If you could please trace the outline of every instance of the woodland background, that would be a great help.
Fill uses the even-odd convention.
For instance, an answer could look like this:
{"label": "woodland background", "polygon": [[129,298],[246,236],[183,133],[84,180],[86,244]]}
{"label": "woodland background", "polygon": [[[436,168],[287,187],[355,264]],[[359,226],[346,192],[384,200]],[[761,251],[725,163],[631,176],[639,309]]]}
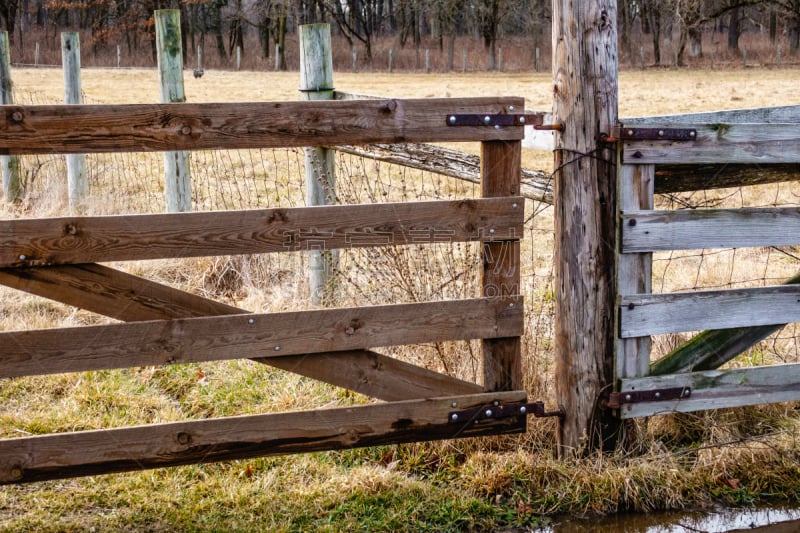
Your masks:
{"label": "woodland background", "polygon": [[[153,16],[154,9],[181,9],[184,63],[197,62],[198,48],[203,48],[203,67],[294,70],[297,60],[295,31],[300,24],[330,22],[334,31],[335,67],[356,70],[497,70],[516,71],[549,69],[551,1],[545,0],[0,0],[0,28],[8,31],[12,41],[12,59],[15,63],[60,64],[60,31],[80,31],[84,66],[114,66],[139,67],[155,65],[155,36]],[[708,62],[745,62],[776,63],[797,61],[800,44],[800,0],[618,0],[618,20],[622,66],[708,66]],[[233,60],[239,47],[240,61]]]}

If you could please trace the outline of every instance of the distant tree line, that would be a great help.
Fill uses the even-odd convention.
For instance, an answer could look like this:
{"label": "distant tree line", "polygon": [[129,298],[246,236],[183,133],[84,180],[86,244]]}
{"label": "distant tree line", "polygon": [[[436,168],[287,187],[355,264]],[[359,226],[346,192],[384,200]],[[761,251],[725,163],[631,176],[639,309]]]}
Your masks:
{"label": "distant tree line", "polygon": [[[87,45],[96,51],[100,46],[123,45],[132,53],[143,46],[155,54],[154,9],[174,8],[182,11],[184,50],[194,50],[198,44],[214,50],[223,61],[239,46],[244,52],[246,35],[258,35],[259,53],[266,58],[277,52],[277,65],[285,67],[284,51],[287,34],[293,34],[299,24],[327,22],[352,46],[362,47],[367,62],[372,61],[375,40],[390,37],[401,47],[437,46],[446,58],[448,68],[453,69],[455,38],[465,36],[480,40],[489,53],[489,69],[496,66],[498,39],[515,37],[549,39],[551,2],[546,0],[0,0],[0,23],[14,40],[34,29],[56,38],[58,32],[79,30],[90,36]],[[702,36],[709,31],[727,32],[728,48],[738,50],[740,35],[754,28],[767,33],[773,41],[782,37],[788,39],[790,52],[796,52],[800,46],[800,0],[619,0],[618,5],[618,24],[621,50],[632,58],[634,54],[634,36],[651,38],[656,63],[662,63],[662,44],[668,36],[674,42],[678,61],[703,55]]]}

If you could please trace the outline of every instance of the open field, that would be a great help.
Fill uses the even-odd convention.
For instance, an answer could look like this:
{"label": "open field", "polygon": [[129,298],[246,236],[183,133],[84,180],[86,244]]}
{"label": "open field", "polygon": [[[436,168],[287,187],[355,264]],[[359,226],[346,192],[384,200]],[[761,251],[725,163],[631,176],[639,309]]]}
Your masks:
{"label": "open field", "polygon": [[[607,513],[789,499],[800,499],[800,419],[792,404],[706,414],[655,418],[635,425],[642,446],[633,453],[562,463],[553,458],[554,422],[531,420],[529,434],[514,438],[396,446],[185,467],[0,488],[0,527],[10,530],[175,529],[322,531],[478,530],[533,525],[556,513]],[[0,433],[4,438],[48,432],[360,403],[366,398],[244,361],[204,365],[182,365],[0,381]],[[663,70],[623,72],[620,77],[620,116],[636,116],[800,103],[800,70],[719,71]],[[134,272],[252,310],[268,311],[307,308],[302,257],[255,257],[143,262],[125,267]],[[453,249],[431,248],[423,253],[397,249],[381,259],[352,253],[344,258],[348,274],[342,281],[342,300],[351,303],[470,297],[479,261],[473,245]],[[301,178],[302,152],[289,150],[196,156],[194,171],[204,188],[198,209],[302,204]],[[549,207],[529,202],[522,275],[528,313],[524,340],[526,384],[532,398],[552,402],[552,217]],[[550,74],[528,75],[359,75],[335,74],[336,90],[396,97],[525,96],[529,110],[550,110]],[[733,251],[657,257],[655,290],[774,282],[797,272],[799,260],[794,250]],[[337,163],[342,199],[349,202],[468,197],[477,194],[473,185],[342,156]],[[96,210],[159,210],[158,159],[136,156],[101,161],[92,166]],[[298,99],[298,73],[207,72],[202,79],[186,78],[187,99],[196,102]],[[8,290],[0,290],[0,331],[96,323],[98,317]],[[90,69],[82,73],[87,101],[95,103],[144,103],[158,100],[156,71]],[[791,183],[754,190],[719,191],[659,199],[666,205],[799,205],[800,187]],[[466,379],[479,374],[473,343],[454,343],[393,354]],[[61,72],[56,70],[13,70],[18,103],[53,103],[62,97]],[[37,201],[24,205],[25,213],[4,206],[2,216],[31,216],[58,213],[64,210],[58,165],[46,163],[50,175],[37,178]],[[795,333],[786,330],[778,339],[763,344],[734,363],[742,366],[778,360],[800,361]],[[522,158],[527,168],[550,170],[553,154],[531,151]],[[656,340],[662,351],[680,341],[673,336]],[[364,264],[381,260],[377,274]],[[226,195],[215,195],[214,186],[226,188]]]}

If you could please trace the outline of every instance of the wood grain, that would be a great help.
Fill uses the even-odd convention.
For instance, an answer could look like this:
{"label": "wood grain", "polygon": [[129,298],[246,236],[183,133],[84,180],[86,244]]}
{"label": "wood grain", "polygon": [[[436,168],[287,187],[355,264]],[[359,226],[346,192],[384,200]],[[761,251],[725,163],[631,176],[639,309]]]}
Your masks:
{"label": "wood grain", "polygon": [[[797,123],[771,124],[699,123],[697,124],[681,124],[680,128],[692,128],[697,130],[696,140],[683,142],[671,141],[627,141],[623,142],[624,152],[624,162],[630,164],[700,164],[717,163],[740,164],[757,164],[800,163],[800,128]],[[668,128],[670,124],[654,124],[647,127]]]}
{"label": "wood grain", "polygon": [[475,113],[486,114],[505,113],[511,106],[521,110],[525,104],[522,98],[503,97],[499,98],[409,99],[252,103],[192,103],[170,104],[4,106],[0,115],[0,154],[131,152],[179,150],[269,148],[370,143],[447,142],[522,139],[523,127],[449,127],[445,120],[449,114]]}
{"label": "wood grain", "polygon": [[[623,211],[629,209],[653,209],[654,197],[655,168],[651,165],[624,165],[620,167],[619,182],[619,209]],[[623,253],[618,256],[618,291],[620,295],[651,293],[652,288],[652,254],[648,253],[627,254]],[[617,339],[616,378],[640,377],[648,374],[651,345],[651,340],[649,336],[635,338]],[[624,232],[624,224],[619,227]]]}
{"label": "wood grain", "polygon": [[301,412],[255,415],[48,435],[0,441],[0,484],[18,483],[117,472],[272,455],[343,449],[386,444],[525,432],[527,417],[521,416],[475,422],[449,423],[449,415],[451,411],[492,405],[496,401],[507,403],[525,402],[524,391],[508,392],[318,410]]}
{"label": "wood grain", "polygon": [[620,119],[622,123],[628,126],[649,127],[653,124],[664,125],[676,125],[706,123],[781,123],[800,122],[800,105],[739,109],[694,113],[641,117]]}
{"label": "wood grain", "polygon": [[470,339],[521,336],[523,328],[522,298],[509,297],[308,311],[151,321],[111,325],[0,333],[0,377],[6,377],[203,361],[275,356],[364,349],[370,347]]}
{"label": "wood grain", "polygon": [[293,251],[481,240],[519,239],[524,218],[522,198],[515,198],[375,204],[216,212],[13,220],[0,221],[0,267],[62,264]]}
{"label": "wood grain", "polygon": [[644,391],[678,387],[691,387],[691,394],[689,398],[673,401],[647,402],[632,404],[623,407],[620,412],[622,418],[631,418],[664,414],[756,405],[800,400],[800,364],[786,364],[759,367],[698,372],[634,379],[623,379],[621,383],[621,391]]}
{"label": "wood grain", "polygon": [[[518,195],[520,186],[521,142],[486,142],[481,144],[481,188],[483,197],[505,197]],[[483,265],[481,283],[481,294],[485,297],[500,297],[520,295],[520,271],[521,267],[519,242],[487,243],[483,247],[482,253]],[[484,391],[514,390],[522,388],[521,338],[522,330],[512,338],[486,338],[482,341],[483,359]],[[518,202],[517,210],[524,210],[524,203]]]}
{"label": "wood grain", "polygon": [[618,422],[611,412],[598,410],[597,398],[613,385],[615,356],[616,238],[616,147],[598,142],[602,135],[618,123],[618,64],[616,20],[617,14],[616,2],[559,0],[553,3],[552,23],[554,98],[554,120],[564,124],[564,130],[556,135],[555,159],[555,258],[556,324],[554,334],[558,404],[567,412],[559,427],[559,449],[562,454],[572,454],[593,449],[612,449],[618,435]]}
{"label": "wood grain", "polygon": [[[0,269],[0,284],[124,321],[137,321],[242,314],[247,311],[100,265],[85,264],[19,269]],[[370,350],[352,350],[340,352],[257,358],[254,361],[316,379],[382,400],[392,401],[448,395],[471,394],[482,391],[482,387],[388,357]]]}
{"label": "wood grain", "polygon": [[627,253],[673,250],[687,250],[713,248],[785,246],[800,245],[800,208],[786,208],[756,208],[653,211],[625,211],[622,218],[623,238],[623,251]]}
{"label": "wood grain", "polygon": [[776,286],[730,290],[622,296],[620,305],[621,327],[622,338],[710,329],[721,329],[782,324],[800,321],[800,285],[782,285]]}

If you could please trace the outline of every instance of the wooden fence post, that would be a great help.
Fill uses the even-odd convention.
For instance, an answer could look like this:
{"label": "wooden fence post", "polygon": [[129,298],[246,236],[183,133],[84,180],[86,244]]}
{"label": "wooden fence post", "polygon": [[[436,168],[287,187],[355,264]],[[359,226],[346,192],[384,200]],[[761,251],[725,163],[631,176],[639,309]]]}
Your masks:
{"label": "wooden fence post", "polygon": [[[17,202],[21,199],[22,193],[22,186],[20,177],[19,156],[0,156],[0,165],[2,168],[2,177],[3,195],[6,202],[11,203]],[[13,88],[10,70],[10,48],[7,30],[0,32],[0,104],[13,104]]]}
{"label": "wooden fence post", "polygon": [[[83,104],[81,77],[80,41],[78,32],[61,32],[62,65],[64,82],[64,100],[66,104]],[[89,189],[85,154],[68,154],[66,155],[68,186],[68,195],[69,207],[72,212],[80,212],[85,210]]]}
{"label": "wooden fence post", "polygon": [[[481,143],[481,181],[482,197],[518,196],[520,187],[521,151],[521,141],[493,141]],[[481,296],[486,297],[499,297],[520,294],[520,241],[511,242],[483,242],[483,263]],[[482,340],[483,357],[484,391],[489,392],[518,390],[522,387],[521,342],[519,336],[509,338],[487,339]],[[518,205],[517,209],[524,209],[524,205]]]}
{"label": "wooden fence post", "polygon": [[616,20],[616,0],[575,2],[571,0],[554,0],[553,5],[553,33],[554,118],[565,126],[561,134],[556,136],[555,162],[555,238],[556,316],[555,333],[557,394],[565,415],[559,430],[559,450],[564,454],[615,446],[620,423],[609,410],[598,409],[601,397],[613,385],[614,371],[615,318],[616,182],[614,146],[600,141],[601,134],[611,132],[610,128],[617,123],[618,67]]}
{"label": "wooden fence post", "polygon": [[[311,24],[299,26],[300,54],[300,89],[305,100],[333,100],[333,66],[330,28],[330,24]],[[334,151],[323,147],[305,148],[306,203],[310,206],[331,204],[336,202],[336,193]],[[325,250],[323,241],[321,250],[312,250],[309,255],[309,281],[312,304],[317,305],[329,302],[333,296],[333,273],[338,265],[338,252],[334,250]]]}
{"label": "wooden fence post", "polygon": [[[184,89],[180,15],[180,10],[156,10],[155,14],[158,64],[162,103],[182,103],[186,101]],[[165,187],[166,207],[168,212],[183,212],[191,210],[191,179],[189,165],[189,153],[185,151],[164,152],[165,172]]]}

